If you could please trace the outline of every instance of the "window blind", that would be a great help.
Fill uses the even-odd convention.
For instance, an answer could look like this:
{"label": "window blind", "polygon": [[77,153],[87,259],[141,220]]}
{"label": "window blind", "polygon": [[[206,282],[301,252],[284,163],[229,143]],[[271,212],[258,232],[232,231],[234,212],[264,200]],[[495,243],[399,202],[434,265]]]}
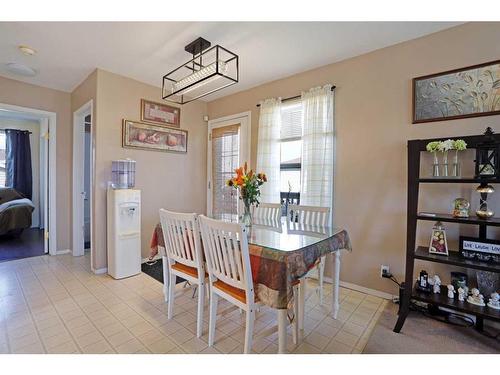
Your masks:
{"label": "window blind", "polygon": [[239,156],[240,152],[239,147],[239,133],[240,125],[237,124],[213,129],[211,134],[212,138],[212,179],[213,187],[212,191],[213,201],[213,207],[212,212],[214,217],[218,219],[232,220],[237,218],[237,193],[235,189],[227,186],[225,182],[233,176],[234,171],[239,165]]}
{"label": "window blind", "polygon": [[281,140],[288,140],[300,138],[302,135],[302,106],[300,101],[293,101],[293,102],[282,105],[281,114],[282,121],[281,126],[281,132],[280,136]]}

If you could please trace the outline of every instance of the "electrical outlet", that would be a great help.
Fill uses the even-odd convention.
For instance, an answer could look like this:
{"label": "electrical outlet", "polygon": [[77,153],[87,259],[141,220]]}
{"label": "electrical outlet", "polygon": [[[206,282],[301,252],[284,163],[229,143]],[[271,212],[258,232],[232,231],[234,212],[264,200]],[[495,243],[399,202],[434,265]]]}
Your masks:
{"label": "electrical outlet", "polygon": [[390,267],[387,265],[381,265],[380,272],[380,277],[383,277],[384,274],[389,274],[390,272]]}

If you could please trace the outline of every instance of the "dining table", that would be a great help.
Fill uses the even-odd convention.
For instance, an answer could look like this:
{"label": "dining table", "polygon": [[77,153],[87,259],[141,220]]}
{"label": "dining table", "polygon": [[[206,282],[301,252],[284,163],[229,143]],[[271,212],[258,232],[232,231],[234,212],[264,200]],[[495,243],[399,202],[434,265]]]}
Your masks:
{"label": "dining table", "polygon": [[[312,225],[294,222],[289,219],[282,218],[282,220],[254,219],[252,224],[247,230],[252,276],[257,297],[261,303],[277,310],[278,332],[278,353],[286,353],[286,331],[288,315],[288,309],[293,306],[294,298],[298,298],[298,324],[299,330],[303,330],[306,286],[305,277],[308,272],[316,266],[322,257],[332,253],[331,261],[326,263],[324,268],[331,267],[332,275],[332,305],[331,316],[336,320],[339,309],[339,281],[341,258],[341,250],[351,252],[352,248],[348,233],[345,229],[326,226]],[[152,236],[150,260],[159,255],[163,256],[163,263],[164,281],[168,280],[168,269],[162,228],[159,223],[155,228]],[[299,283],[298,296],[294,296],[293,287]]]}

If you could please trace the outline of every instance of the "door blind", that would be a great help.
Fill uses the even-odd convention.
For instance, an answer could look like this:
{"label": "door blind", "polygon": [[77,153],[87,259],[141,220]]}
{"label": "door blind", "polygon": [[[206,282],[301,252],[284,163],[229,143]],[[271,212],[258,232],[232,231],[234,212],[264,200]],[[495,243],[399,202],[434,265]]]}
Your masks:
{"label": "door blind", "polygon": [[227,180],[233,177],[234,171],[239,165],[240,144],[239,135],[240,125],[236,124],[218,128],[212,129],[212,180],[213,184],[212,195],[213,207],[212,211],[214,218],[235,221],[237,220],[237,193],[235,189],[226,185]]}

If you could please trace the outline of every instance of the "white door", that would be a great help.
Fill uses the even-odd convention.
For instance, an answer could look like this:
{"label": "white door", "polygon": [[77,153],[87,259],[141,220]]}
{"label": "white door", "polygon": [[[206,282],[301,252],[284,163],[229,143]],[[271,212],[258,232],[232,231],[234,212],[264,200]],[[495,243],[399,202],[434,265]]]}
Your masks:
{"label": "white door", "polygon": [[48,230],[49,214],[49,196],[48,192],[49,170],[49,120],[46,118],[40,120],[41,129],[40,130],[40,202],[40,209],[42,213],[42,226],[44,230],[44,248],[46,254],[49,250],[49,234]]}
{"label": "white door", "polygon": [[207,215],[219,219],[237,221],[240,207],[236,190],[227,186],[226,181],[234,175],[234,170],[246,162],[250,165],[250,131],[251,123],[250,112],[243,113],[209,121],[208,135],[207,160],[207,177],[208,181],[207,190]]}
{"label": "white door", "polygon": [[[74,113],[73,120],[73,250],[73,256],[84,256],[85,230],[85,202],[87,198],[91,202],[92,197],[86,192],[85,181],[85,147],[91,147],[90,144],[85,142],[85,118],[90,115],[90,127],[92,132],[92,101],[90,101]],[[92,181],[92,173],[91,171],[88,182],[91,187]],[[87,161],[92,165],[92,157],[90,153],[90,160]]]}

